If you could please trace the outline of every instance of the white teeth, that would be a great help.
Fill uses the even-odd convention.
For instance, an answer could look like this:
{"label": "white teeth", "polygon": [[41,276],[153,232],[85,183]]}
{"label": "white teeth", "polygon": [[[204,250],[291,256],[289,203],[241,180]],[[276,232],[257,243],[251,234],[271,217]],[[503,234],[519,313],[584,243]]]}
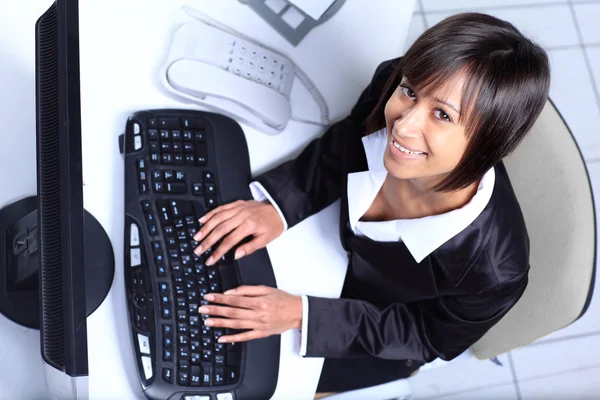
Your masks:
{"label": "white teeth", "polygon": [[418,155],[426,154],[424,152],[412,151],[408,149],[407,149],[399,144],[397,142],[393,141],[393,145],[398,149],[403,152],[407,154]]}

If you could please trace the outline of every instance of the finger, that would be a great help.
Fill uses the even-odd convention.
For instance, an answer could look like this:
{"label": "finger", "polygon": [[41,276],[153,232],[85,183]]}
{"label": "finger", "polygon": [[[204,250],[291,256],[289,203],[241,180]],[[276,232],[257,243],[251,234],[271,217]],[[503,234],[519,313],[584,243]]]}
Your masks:
{"label": "finger", "polygon": [[211,247],[205,244],[205,240],[210,233],[225,222],[235,217],[239,213],[239,209],[235,208],[231,208],[233,209],[226,210],[216,215],[207,222],[194,236],[194,240],[198,241],[198,242],[202,241],[202,247],[206,249],[206,248]]}
{"label": "finger", "polygon": [[[231,250],[235,245],[239,243],[245,238],[251,234],[247,225],[242,223],[238,227],[233,230],[230,234],[226,236],[218,247],[212,252],[211,256],[207,262],[210,263],[214,260],[218,260],[225,254]],[[236,249],[236,259],[241,258],[238,257],[240,250]]]}
{"label": "finger", "polygon": [[259,300],[254,298],[241,296],[235,296],[225,295],[212,293],[205,296],[204,295],[204,299],[214,303],[248,309],[251,310],[260,308]]}
{"label": "finger", "polygon": [[261,325],[258,321],[250,320],[244,320],[224,318],[209,318],[205,320],[204,324],[211,327],[216,328],[228,328],[242,330],[256,329],[260,329]]}
{"label": "finger", "polygon": [[258,234],[260,235],[255,235],[253,239],[242,245],[237,248],[234,256],[236,260],[241,258],[245,256],[253,254],[257,249],[264,248],[268,243],[267,237],[263,234]]}
{"label": "finger", "polygon": [[233,335],[225,336],[221,336],[218,341],[219,343],[242,342],[257,339],[264,338],[270,335],[268,332],[263,330],[253,330]]}
{"label": "finger", "polygon": [[220,316],[232,319],[243,320],[255,320],[258,318],[255,311],[252,311],[248,309],[243,309],[239,308],[218,306],[210,305],[206,305],[200,307],[198,311],[202,314],[207,314],[211,316]]}
{"label": "finger", "polygon": [[250,285],[243,285],[236,288],[228,290],[229,291],[224,292],[224,295],[249,296],[263,296],[271,293],[276,289],[263,285],[252,286]]}
{"label": "finger", "polygon": [[199,219],[199,222],[203,224],[206,222],[216,214],[217,214],[221,212],[226,211],[239,205],[240,201],[234,201],[236,202],[231,202],[217,207],[211,210]]}
{"label": "finger", "polygon": [[[195,253],[199,255],[204,251],[212,247],[216,243],[224,237],[234,233],[243,222],[244,217],[239,214],[233,216],[216,227],[213,231],[208,234],[200,245],[196,248]],[[214,250],[205,265],[210,265],[214,263],[214,261],[219,259],[221,257],[215,254]],[[223,254],[230,250],[232,246],[223,250],[223,243],[220,243],[219,247]]]}

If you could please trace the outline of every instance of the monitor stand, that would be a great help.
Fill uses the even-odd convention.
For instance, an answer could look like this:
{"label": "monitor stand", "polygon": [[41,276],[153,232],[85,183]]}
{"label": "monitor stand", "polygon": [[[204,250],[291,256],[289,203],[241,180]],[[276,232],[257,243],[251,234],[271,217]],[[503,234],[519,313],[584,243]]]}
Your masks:
{"label": "monitor stand", "polygon": [[[22,199],[0,209],[0,313],[16,323],[34,329],[39,329],[40,315],[38,230],[37,197],[33,196]],[[87,316],[94,312],[106,297],[111,286],[114,274],[114,254],[109,238],[99,222],[85,210],[84,222],[85,236],[85,283]]]}

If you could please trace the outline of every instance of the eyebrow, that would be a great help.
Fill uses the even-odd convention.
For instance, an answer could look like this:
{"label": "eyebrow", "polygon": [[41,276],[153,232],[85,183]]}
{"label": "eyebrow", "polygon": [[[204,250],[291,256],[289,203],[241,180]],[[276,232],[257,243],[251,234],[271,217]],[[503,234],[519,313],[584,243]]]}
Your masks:
{"label": "eyebrow", "polygon": [[[446,105],[451,108],[460,116],[461,114],[458,108],[453,105],[453,104],[446,102],[446,101],[436,97],[433,100],[439,103]],[[403,79],[400,84],[402,85],[406,85],[410,87],[412,87],[412,86],[408,81],[407,79]]]}
{"label": "eyebrow", "polygon": [[446,105],[451,108],[459,115],[460,115],[460,112],[454,105],[443,100],[438,98],[434,98],[435,101],[440,103]]}

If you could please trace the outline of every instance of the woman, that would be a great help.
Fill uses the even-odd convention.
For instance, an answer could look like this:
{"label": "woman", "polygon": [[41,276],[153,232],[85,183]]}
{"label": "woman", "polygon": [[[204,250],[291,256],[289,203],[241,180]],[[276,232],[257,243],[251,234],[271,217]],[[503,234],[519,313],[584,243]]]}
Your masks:
{"label": "woman", "polygon": [[534,123],[545,104],[550,84],[547,54],[508,23],[484,14],[468,13],[450,17],[424,32],[403,57],[382,63],[348,117],[330,127],[323,136],[309,144],[299,156],[257,177],[251,185],[257,201],[238,201],[212,210],[199,221],[203,224],[195,239],[201,242],[197,253],[223,240],[213,254],[216,260],[249,234],[255,237],[235,250],[238,258],[268,244],[286,230],[341,198],[341,242],[349,254],[349,267],[340,300],[293,295],[267,287],[242,287],[227,295],[208,294],[211,305],[199,308],[201,313],[227,318],[208,318],[206,324],[247,330],[239,334],[221,338],[224,342],[250,340],[296,328],[302,330],[302,355],[327,358],[317,391],[326,392],[346,391],[407,377],[422,365],[439,357],[448,361],[465,351],[506,314],[524,292],[528,281],[529,241],[524,221],[502,161],[516,147]]}

